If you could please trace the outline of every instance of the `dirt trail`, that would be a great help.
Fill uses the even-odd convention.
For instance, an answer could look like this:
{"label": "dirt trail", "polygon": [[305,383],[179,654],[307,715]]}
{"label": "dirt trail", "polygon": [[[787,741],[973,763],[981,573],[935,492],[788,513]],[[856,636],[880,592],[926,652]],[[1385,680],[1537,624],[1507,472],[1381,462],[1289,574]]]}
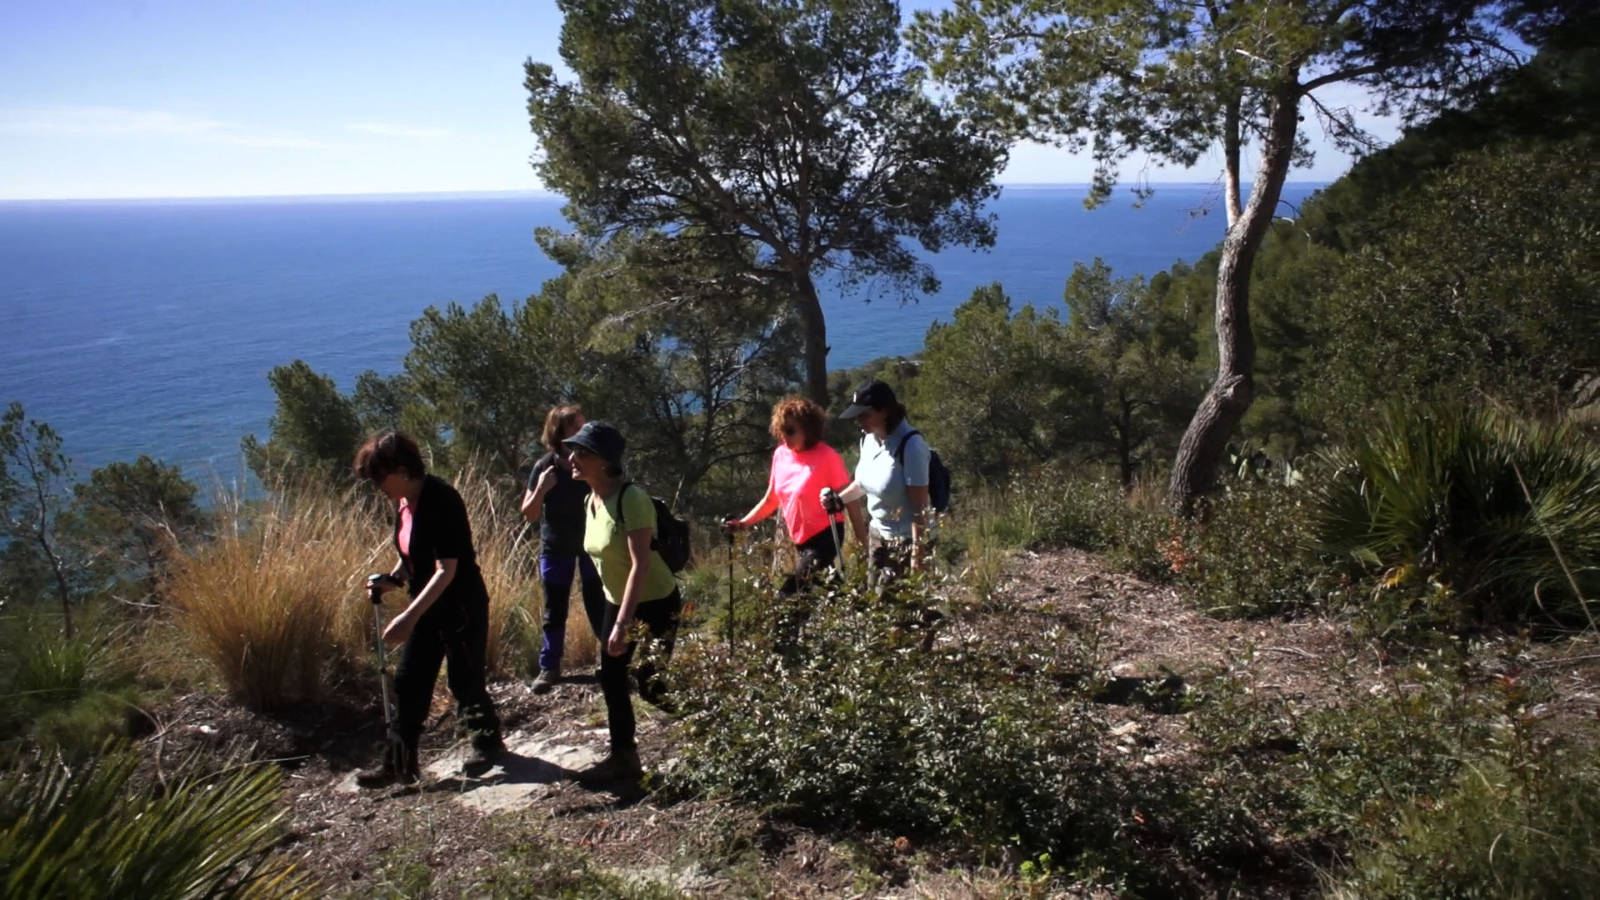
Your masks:
{"label": "dirt trail", "polygon": [[[510,761],[478,780],[455,775],[463,747],[450,745],[453,722],[442,694],[422,752],[427,775],[423,789],[357,790],[352,771],[379,743],[382,722],[372,697],[295,724],[255,717],[210,698],[192,698],[181,728],[163,733],[163,740],[205,742],[220,729],[261,735],[257,756],[295,759],[286,776],[290,832],[283,851],[328,894],[425,893],[436,897],[480,894],[484,876],[532,844],[547,858],[582,857],[630,882],[664,884],[691,896],[973,896],[997,889],[996,873],[936,872],[887,836],[839,845],[807,830],[764,819],[752,810],[705,802],[658,803],[637,786],[584,787],[572,777],[605,752],[604,707],[592,676],[586,674],[537,697],[522,680],[498,683],[491,690],[506,726]],[[1094,634],[1110,734],[1120,751],[1153,765],[1184,751],[1184,715],[1150,700],[1152,687],[1179,689],[1225,671],[1247,671],[1254,689],[1314,704],[1339,702],[1354,687],[1379,683],[1385,661],[1341,622],[1321,619],[1220,622],[1202,615],[1172,589],[1107,571],[1093,555],[1071,550],[1018,554],[992,596],[957,615],[943,638],[1003,647],[1049,634]],[[659,768],[671,754],[669,720],[638,702],[640,751],[647,769]]]}

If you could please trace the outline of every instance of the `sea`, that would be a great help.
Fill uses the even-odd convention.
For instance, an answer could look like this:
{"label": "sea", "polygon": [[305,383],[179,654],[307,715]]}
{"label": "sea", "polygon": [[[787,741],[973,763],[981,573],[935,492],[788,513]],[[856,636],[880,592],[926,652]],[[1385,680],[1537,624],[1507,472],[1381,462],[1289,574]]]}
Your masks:
{"label": "sea", "polygon": [[[348,391],[359,372],[398,372],[409,346],[409,324],[429,306],[469,305],[492,293],[508,305],[534,294],[560,270],[534,243],[535,228],[565,225],[558,195],[504,194],[182,200],[0,202],[0,404],[22,403],[29,418],[48,423],[59,435],[79,477],[100,466],[144,454],[178,466],[197,484],[236,485],[245,477],[239,442],[245,434],[267,438],[275,401],[266,376],[273,367],[301,359]],[[927,257],[943,287],[910,303],[870,299],[875,293],[823,281],[833,368],[854,366],[880,356],[917,353],[929,324],[944,319],[979,286],[1000,281],[1016,305],[1057,306],[1074,263],[1103,258],[1117,276],[1153,275],[1179,261],[1192,261],[1221,241],[1225,225],[1219,187],[1209,184],[1163,184],[1144,203],[1123,192],[1095,210],[1084,209],[1085,185],[1008,185],[993,205],[999,240],[987,251],[953,248]],[[1288,217],[1320,185],[1299,183],[1286,186],[1282,211]]]}

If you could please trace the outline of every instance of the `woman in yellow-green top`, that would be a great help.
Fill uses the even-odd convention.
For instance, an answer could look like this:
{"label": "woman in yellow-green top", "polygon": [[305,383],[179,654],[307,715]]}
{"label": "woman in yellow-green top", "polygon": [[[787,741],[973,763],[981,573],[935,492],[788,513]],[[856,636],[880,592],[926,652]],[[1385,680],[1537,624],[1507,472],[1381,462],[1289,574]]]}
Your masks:
{"label": "woman in yellow-green top", "polygon": [[[566,440],[573,477],[590,485],[590,495],[586,504],[584,548],[599,572],[608,602],[599,636],[605,642],[599,679],[607,708],[611,750],[609,757],[585,774],[588,780],[606,781],[636,778],[642,771],[635,740],[636,724],[630,698],[628,669],[635,650],[634,623],[642,623],[664,657],[670,656],[682,602],[673,573],[652,545],[656,524],[654,505],[645,489],[625,481],[622,459],[626,443],[619,431],[604,422],[591,421]],[[643,663],[636,672],[642,697],[659,705],[663,687],[652,667]]]}

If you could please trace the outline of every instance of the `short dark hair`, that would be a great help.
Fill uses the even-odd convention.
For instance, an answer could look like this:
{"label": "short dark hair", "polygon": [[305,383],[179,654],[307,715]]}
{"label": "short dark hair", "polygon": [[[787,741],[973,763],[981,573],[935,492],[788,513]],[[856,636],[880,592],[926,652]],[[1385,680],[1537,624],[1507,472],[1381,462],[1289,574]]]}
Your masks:
{"label": "short dark hair", "polygon": [[378,483],[397,471],[405,471],[409,477],[420,480],[427,472],[418,443],[400,431],[386,431],[370,438],[356,453],[354,467],[355,477]]}
{"label": "short dark hair", "polygon": [[541,437],[543,445],[551,451],[559,453],[562,448],[562,439],[566,436],[574,421],[584,415],[581,406],[574,404],[554,406],[546,416]]}
{"label": "short dark hair", "polygon": [[784,441],[785,429],[798,428],[803,436],[803,449],[809,449],[822,439],[825,423],[825,411],[814,402],[802,396],[795,395],[785,398],[775,405],[768,430],[775,440]]}

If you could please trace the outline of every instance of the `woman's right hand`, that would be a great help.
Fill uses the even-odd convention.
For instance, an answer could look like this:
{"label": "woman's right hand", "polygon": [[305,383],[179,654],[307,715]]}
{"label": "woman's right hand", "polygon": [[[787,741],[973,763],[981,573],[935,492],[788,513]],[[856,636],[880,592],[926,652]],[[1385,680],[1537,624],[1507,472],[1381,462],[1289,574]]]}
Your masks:
{"label": "woman's right hand", "polygon": [[845,505],[838,493],[830,487],[823,487],[819,493],[819,500],[824,511],[830,514],[835,514],[843,511]]}
{"label": "woman's right hand", "polygon": [[627,632],[629,625],[619,620],[615,625],[606,642],[606,651],[609,656],[616,657],[622,656],[627,650],[628,637]]}
{"label": "woman's right hand", "polygon": [[554,487],[558,476],[557,476],[555,464],[543,469],[535,484],[534,492],[540,494],[546,494]]}

